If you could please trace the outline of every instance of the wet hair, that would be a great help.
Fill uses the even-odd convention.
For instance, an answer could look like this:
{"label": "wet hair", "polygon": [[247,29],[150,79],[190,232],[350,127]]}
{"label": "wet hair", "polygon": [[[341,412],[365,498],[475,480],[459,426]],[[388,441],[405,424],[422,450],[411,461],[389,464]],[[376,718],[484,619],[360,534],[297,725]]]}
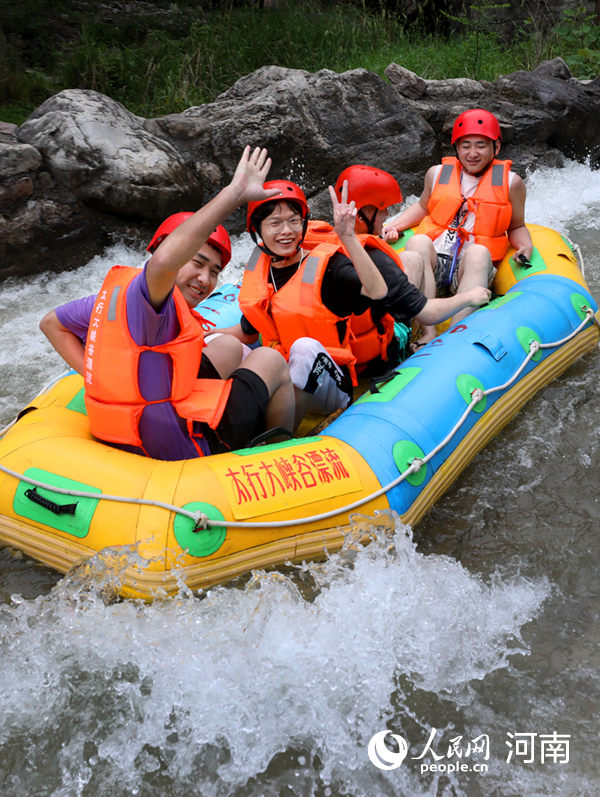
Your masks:
{"label": "wet hair", "polygon": [[302,218],[303,209],[299,202],[284,200],[279,197],[275,197],[271,202],[267,202],[259,206],[252,215],[251,222],[257,232],[260,232],[260,227],[263,221],[273,212],[276,205],[281,204],[287,205],[289,209],[298,213]]}

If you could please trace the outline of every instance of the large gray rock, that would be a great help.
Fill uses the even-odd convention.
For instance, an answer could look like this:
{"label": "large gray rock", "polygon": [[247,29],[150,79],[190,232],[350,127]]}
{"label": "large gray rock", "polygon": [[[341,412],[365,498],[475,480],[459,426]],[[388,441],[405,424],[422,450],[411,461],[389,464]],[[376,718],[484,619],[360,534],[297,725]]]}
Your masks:
{"label": "large gray rock", "polygon": [[580,81],[574,78],[565,62],[560,58],[543,62],[532,72],[520,71],[500,77],[493,83],[468,79],[432,80],[425,81],[425,89],[416,97],[405,87],[411,83],[391,65],[385,70],[397,89],[411,105],[431,126],[440,145],[448,151],[454,119],[461,112],[473,107],[483,107],[495,113],[500,121],[503,137],[502,157],[513,159],[516,169],[523,174],[541,165],[556,165],[562,163],[564,155],[576,159],[590,158],[593,165],[600,162],[600,78],[593,81]]}
{"label": "large gray rock", "polygon": [[5,128],[0,130],[0,261],[2,265],[2,276],[40,270],[48,264],[55,265],[58,257],[64,266],[68,257],[67,249],[71,246],[73,255],[87,242],[88,251],[97,250],[102,238],[94,222],[93,213],[74,196],[57,185],[48,171],[41,152],[31,145],[16,142],[15,131]]}
{"label": "large gray rock", "polygon": [[[520,121],[520,109],[533,110],[544,120],[545,142],[573,159],[586,159],[589,155],[596,164],[600,159],[600,78],[587,82],[574,79],[564,61],[557,58],[542,63],[532,72],[520,71],[501,77],[494,83],[494,87],[504,102],[510,103],[515,121]],[[522,144],[530,143],[531,129],[518,124],[515,140]]]}
{"label": "large gray rock", "polygon": [[174,142],[187,162],[206,176],[206,162],[216,164],[214,190],[233,172],[240,153],[246,144],[266,146],[273,160],[271,176],[289,178],[302,184],[309,197],[319,194],[348,165],[359,162],[384,167],[404,183],[416,172],[423,170],[433,157],[435,144],[431,128],[397,93],[392,86],[367,70],[359,69],[339,74],[326,70],[313,73],[268,65],[241,79],[212,103],[148,122],[147,127],[154,133]]}
{"label": "large gray rock", "polygon": [[[273,160],[270,177],[285,177],[299,182],[306,190],[313,215],[327,218],[330,206],[326,188],[346,166],[356,162],[382,167],[396,176],[405,194],[419,192],[426,169],[449,151],[452,126],[457,114],[471,107],[485,107],[498,115],[503,135],[502,156],[513,160],[513,168],[524,176],[539,165],[561,166],[566,155],[600,165],[600,81],[575,81],[562,59],[553,59],[534,70],[499,77],[494,83],[463,79],[426,81],[395,63],[386,70],[388,81],[362,68],[338,74],[325,69],[315,73],[267,66],[239,80],[212,103],[155,119],[142,119],[107,97],[91,91],[75,90],[61,92],[41,105],[21,128],[0,127],[0,252],[3,275],[18,266],[43,269],[64,264],[63,247],[100,246],[116,232],[139,229],[146,238],[153,226],[175,210],[195,210],[229,180],[245,144],[266,146]],[[227,224],[231,231],[241,231],[244,213],[240,210]]]}
{"label": "large gray rock", "polygon": [[151,216],[178,209],[182,201],[198,205],[202,203],[202,188],[193,171],[186,166],[173,146],[163,138],[157,138],[145,128],[143,119],[127,111],[121,104],[93,91],[72,90],[59,93],[42,104],[17,132],[18,139],[38,149],[56,181],[70,190],[83,203],[99,210],[125,216]]}

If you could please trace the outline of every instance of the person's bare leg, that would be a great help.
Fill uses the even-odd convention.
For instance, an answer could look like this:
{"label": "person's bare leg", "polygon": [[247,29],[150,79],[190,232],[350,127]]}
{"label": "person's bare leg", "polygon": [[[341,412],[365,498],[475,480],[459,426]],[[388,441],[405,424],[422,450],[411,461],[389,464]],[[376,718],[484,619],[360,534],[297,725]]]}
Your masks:
{"label": "person's bare leg", "polygon": [[[457,294],[462,293],[476,286],[488,287],[490,273],[492,265],[491,256],[489,250],[485,247],[479,244],[475,244],[467,248],[459,264]],[[463,319],[471,313],[476,308],[466,308],[454,316],[452,320],[455,323]]]}
{"label": "person's bare leg", "polygon": [[239,367],[242,360],[243,353],[242,344],[239,340],[231,335],[218,335],[204,346],[203,352],[210,360],[222,379],[227,379],[235,369]]}
{"label": "person's bare leg", "polygon": [[308,393],[295,386],[294,385],[295,403],[295,407],[294,432],[299,427],[304,417],[309,410],[311,402],[312,396]]}
{"label": "person's bare leg", "polygon": [[[427,235],[414,235],[408,242],[404,252],[400,253],[407,278],[429,299],[436,298],[436,286],[434,272],[437,261],[437,256],[431,240]],[[437,337],[437,330],[435,325],[421,326],[422,333],[417,342],[418,346],[424,345]]]}

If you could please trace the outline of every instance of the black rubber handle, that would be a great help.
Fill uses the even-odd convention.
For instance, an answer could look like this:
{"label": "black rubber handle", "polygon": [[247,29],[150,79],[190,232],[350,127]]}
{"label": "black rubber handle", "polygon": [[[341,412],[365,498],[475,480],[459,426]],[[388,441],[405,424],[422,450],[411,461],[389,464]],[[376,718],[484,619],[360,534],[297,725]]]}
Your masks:
{"label": "black rubber handle", "polygon": [[56,503],[38,493],[36,487],[25,490],[25,496],[35,503],[49,510],[57,515],[69,514],[74,515],[77,507],[77,503],[67,504],[64,505]]}

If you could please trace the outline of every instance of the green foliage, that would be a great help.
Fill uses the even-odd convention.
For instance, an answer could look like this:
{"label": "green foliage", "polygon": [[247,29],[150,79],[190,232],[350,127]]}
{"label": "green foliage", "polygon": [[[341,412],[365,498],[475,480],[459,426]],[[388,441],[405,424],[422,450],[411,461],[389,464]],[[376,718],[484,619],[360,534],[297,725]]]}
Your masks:
{"label": "green foliage", "polygon": [[0,120],[11,124],[20,125],[35,109],[37,105],[19,102],[18,103],[0,104]]}
{"label": "green foliage", "polygon": [[134,112],[155,115],[178,111],[185,107],[211,101],[243,75],[253,71],[266,63],[312,71],[326,67],[341,71],[355,67],[385,46],[389,49],[398,36],[383,29],[378,20],[351,7],[321,8],[318,3],[308,2],[303,4],[260,11],[257,7],[207,11],[189,26],[186,35],[176,38],[165,35],[164,31],[149,30],[133,44],[125,43],[122,31],[111,25],[96,23],[83,25],[79,43],[64,47],[57,71],[59,82],[65,86],[91,88],[118,99]]}
{"label": "green foliage", "polygon": [[416,25],[407,28],[403,16],[390,10],[390,3],[334,2],[311,0],[263,10],[248,0],[232,0],[222,3],[194,0],[157,0],[138,6],[133,2],[127,16],[116,16],[110,2],[91,7],[92,13],[84,14],[85,2],[72,6],[68,0],[0,0],[7,9],[0,17],[0,116],[21,123],[29,112],[50,95],[65,88],[92,88],[121,102],[133,112],[146,117],[159,116],[211,101],[241,77],[266,64],[316,71],[325,68],[338,72],[363,66],[381,75],[392,60],[428,79],[460,77],[493,80],[500,74],[535,67],[541,60],[561,55],[578,78],[593,77],[600,71],[600,29],[584,10],[566,12],[560,24],[548,32],[545,20],[532,18],[522,25],[509,47],[503,44],[493,20],[504,11],[504,3],[486,0],[465,5],[465,13],[451,17],[444,23],[444,36]]}
{"label": "green foliage", "polygon": [[65,0],[0,0],[0,27],[11,49],[16,56],[22,58],[27,66],[47,67],[52,61],[52,54],[61,38],[62,32],[61,18],[67,11]]}
{"label": "green foliage", "polygon": [[595,17],[587,12],[584,6],[574,10],[566,10],[563,15],[563,21],[555,30],[555,34],[561,39],[571,52],[565,57],[566,63],[574,74],[583,79],[597,77],[600,73],[600,26],[595,21]]}
{"label": "green foliage", "polygon": [[498,52],[500,45],[500,40],[493,30],[495,25],[498,21],[498,14],[509,7],[509,3],[499,3],[492,0],[480,0],[480,2],[467,4],[464,11],[461,15],[453,15],[443,11],[444,16],[455,23],[462,32],[461,38],[464,44],[464,52],[463,61],[466,73],[477,80],[484,79],[484,67],[489,72],[489,52]]}
{"label": "green foliage", "polygon": [[[39,68],[31,67],[24,67],[19,51],[14,45],[8,43],[0,29],[0,103],[12,103],[23,108],[33,108],[40,103],[52,92],[50,81]],[[3,115],[3,121],[14,121]],[[16,108],[14,113],[18,113]]]}

